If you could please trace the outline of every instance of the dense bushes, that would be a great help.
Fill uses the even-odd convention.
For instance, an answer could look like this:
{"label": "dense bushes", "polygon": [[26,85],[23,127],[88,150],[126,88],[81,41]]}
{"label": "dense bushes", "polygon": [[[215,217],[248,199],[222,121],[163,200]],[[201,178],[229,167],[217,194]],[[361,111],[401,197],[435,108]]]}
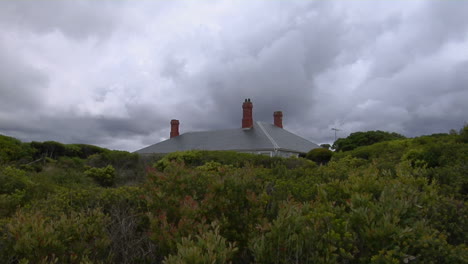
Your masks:
{"label": "dense bushes", "polygon": [[279,164],[286,166],[287,168],[308,167],[314,167],[313,163],[305,159],[291,158],[286,159],[277,157],[271,157],[246,153],[239,153],[232,151],[206,151],[195,150],[191,151],[179,152],[170,153],[156,163],[154,167],[161,171],[172,162],[182,163],[188,166],[200,166],[210,162],[215,162],[224,165],[231,165],[237,167],[244,167],[248,165],[259,167],[271,168]]}
{"label": "dense bushes", "polygon": [[95,154],[106,152],[107,150],[96,146],[84,144],[64,144],[57,142],[53,141],[37,142],[34,141],[30,143],[30,146],[33,150],[34,154],[34,158],[47,157],[56,159],[60,157],[78,157],[83,159]]}
{"label": "dense bushes", "polygon": [[250,247],[257,263],[345,263],[353,258],[352,252],[353,248],[353,234],[347,230],[347,223],[340,218],[343,208],[335,207],[330,203],[315,203],[311,202],[299,203],[290,200],[282,203],[277,217],[273,220],[271,224],[263,227],[261,235],[255,237],[252,241]]}
{"label": "dense bushes", "polygon": [[395,140],[400,139],[404,139],[404,136],[394,132],[390,133],[391,132],[380,131],[378,130],[376,131],[358,132],[352,133],[346,138],[340,138],[334,142],[332,148],[336,151],[349,151],[354,149],[358,147],[371,145],[379,142]]}
{"label": "dense bushes", "polygon": [[[193,151],[169,154],[144,171],[139,156],[125,152],[102,151],[83,158],[58,155],[60,147],[54,143],[48,145],[58,147],[39,165],[41,170],[31,169],[15,159],[0,167],[0,259],[5,263],[467,263],[468,212],[467,201],[468,144],[464,143],[462,134],[453,133],[381,142],[344,152],[335,152],[329,162],[320,166],[309,160],[295,158],[287,159],[226,152]],[[22,150],[25,143],[12,142]]]}
{"label": "dense bushes", "polygon": [[115,169],[110,165],[107,166],[103,168],[90,168],[84,172],[86,176],[93,178],[97,183],[104,187],[109,187],[113,185],[114,184],[115,174]]}
{"label": "dense bushes", "polygon": [[2,249],[2,260],[9,263],[26,260],[30,263],[81,263],[84,261],[101,261],[105,262],[111,259],[109,247],[111,242],[105,228],[111,219],[98,209],[92,210],[83,209],[81,212],[72,212],[68,214],[62,213],[53,216],[45,215],[41,212],[30,212],[18,211],[13,218],[14,220],[7,223],[3,230]]}
{"label": "dense bushes", "polygon": [[329,162],[331,159],[333,155],[333,152],[328,149],[322,148],[315,148],[317,149],[313,149],[306,154],[306,158],[311,160],[317,163],[318,164],[323,165]]}
{"label": "dense bushes", "polygon": [[27,145],[16,139],[11,137],[3,136],[5,135],[0,135],[0,165],[14,162],[18,162],[24,159],[28,159],[31,155],[32,151]]}
{"label": "dense bushes", "polygon": [[232,263],[232,259],[237,249],[233,243],[227,242],[225,238],[220,235],[218,226],[214,222],[210,229],[201,233],[201,234],[194,237],[189,236],[182,239],[181,243],[178,243],[177,248],[177,255],[170,255],[164,259],[163,263],[168,264],[191,263],[195,264],[214,263]]}

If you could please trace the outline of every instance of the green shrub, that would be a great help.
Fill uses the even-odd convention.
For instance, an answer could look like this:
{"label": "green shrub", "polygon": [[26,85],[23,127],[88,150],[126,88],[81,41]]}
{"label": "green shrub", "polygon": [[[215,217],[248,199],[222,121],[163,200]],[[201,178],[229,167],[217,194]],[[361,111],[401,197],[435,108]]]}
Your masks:
{"label": "green shrub", "polygon": [[1,239],[2,251],[2,260],[6,263],[14,263],[20,260],[26,260],[32,263],[40,263],[53,259],[61,263],[81,263],[81,261],[87,259],[91,260],[106,261],[111,257],[109,247],[110,241],[105,228],[110,220],[98,209],[85,211],[57,215],[53,217],[47,216],[38,211],[29,212],[19,211],[7,222]]}
{"label": "green shrub", "polygon": [[[0,263],[163,263],[186,262],[285,263],[466,263],[468,249],[466,245],[467,229],[468,147],[459,134],[438,134],[411,139],[385,141],[344,152],[335,152],[326,166],[319,166],[309,159],[269,157],[236,152],[191,151],[144,159],[135,154],[83,145],[65,145],[55,142],[37,145],[45,148],[40,162],[31,163],[27,155],[14,161],[9,153],[8,168],[0,163]],[[30,146],[13,140],[19,151]],[[142,165],[156,163],[154,168],[148,167],[145,176]],[[134,186],[111,188],[131,182]]]}
{"label": "green shrub", "polygon": [[313,149],[306,154],[306,158],[315,162],[322,165],[327,164],[331,159],[333,155],[333,152],[327,149],[323,148],[315,148],[317,149]]}
{"label": "green shrub", "polygon": [[112,261],[103,261],[106,263],[151,263],[150,259],[156,254],[156,250],[148,235],[149,225],[144,189],[138,187],[130,186],[115,188],[107,188],[83,186],[83,188],[60,188],[43,199],[33,200],[28,207],[40,212],[45,217],[54,219],[58,216],[63,214],[68,215],[85,210],[98,210],[105,214],[110,220],[103,227],[106,231],[110,240],[109,249],[112,254]]}
{"label": "green shrub", "polygon": [[26,172],[22,170],[11,167],[6,167],[4,168],[0,168],[0,194],[9,194],[14,192],[17,190],[25,190],[28,186],[34,183],[26,176]]}
{"label": "green shrub", "polygon": [[0,168],[0,218],[3,217],[8,216],[15,212],[18,207],[22,206],[28,201],[27,192],[34,184],[27,176],[25,171],[10,167],[5,168]]}
{"label": "green shrub", "polygon": [[195,167],[200,166],[208,162],[216,162],[225,165],[231,165],[235,167],[240,167],[253,166],[258,167],[271,168],[279,164],[283,164],[291,169],[301,167],[312,167],[311,162],[306,159],[293,157],[289,158],[271,157],[247,153],[240,153],[232,151],[208,151],[192,150],[194,151],[174,152],[169,154],[155,163],[154,167],[160,171],[163,171],[171,162],[182,163],[190,167]]}
{"label": "green shrub", "polygon": [[115,170],[115,179],[114,183],[117,185],[133,184],[143,182],[144,173],[143,172],[143,168],[140,164],[140,156],[136,153],[131,153],[124,151],[114,151],[106,150],[101,153],[92,155],[87,158],[86,163],[92,167],[105,167],[111,165]]}
{"label": "green shrub", "polygon": [[459,142],[464,143],[468,143],[468,123],[465,123],[464,127],[461,130],[460,128],[459,136],[457,140]]}
{"label": "green shrub", "polygon": [[201,233],[193,238],[191,236],[182,238],[181,242],[177,244],[177,254],[167,256],[162,263],[167,264],[175,264],[184,263],[201,264],[210,263],[217,264],[232,263],[232,260],[237,249],[234,243],[230,243],[223,237],[219,234],[219,226],[213,223],[210,227],[210,229]]}
{"label": "green shrub", "polygon": [[287,201],[282,204],[277,218],[271,224],[261,227],[262,234],[254,238],[250,245],[250,249],[253,253],[255,259],[255,263],[346,263],[353,259],[352,254],[354,250],[353,241],[353,234],[347,230],[347,221],[342,218],[343,210],[338,207],[334,207],[327,203],[298,203],[291,201]]}
{"label": "green shrub", "polygon": [[256,226],[262,219],[262,215],[267,201],[262,194],[262,182],[257,180],[253,168],[245,168],[239,169],[217,163],[206,163],[195,170],[176,163],[171,163],[161,172],[156,171],[148,175],[150,182],[146,185],[148,205],[150,209],[150,216],[152,236],[151,237],[160,250],[163,256],[169,254],[175,254],[177,247],[177,243],[180,243],[182,238],[192,235],[200,234],[208,224],[215,221],[219,223],[221,235],[231,242],[235,242],[239,249],[237,258],[244,258],[247,254],[246,249],[248,241],[253,235]]}
{"label": "green shrub", "polygon": [[8,136],[0,135],[0,165],[9,163],[17,161],[23,159],[30,160],[33,151],[28,144],[24,144],[19,140]]}
{"label": "green shrub", "polygon": [[378,130],[376,131],[358,132],[352,133],[346,138],[340,138],[334,142],[332,148],[336,151],[349,151],[354,149],[358,147],[371,145],[379,142],[395,140],[400,139],[404,139],[404,136],[394,132],[390,133],[391,132],[380,131]]}
{"label": "green shrub", "polygon": [[103,168],[91,168],[85,171],[85,175],[92,178],[99,184],[104,187],[109,187],[113,185],[114,185],[115,175],[115,169],[110,165],[107,166]]}

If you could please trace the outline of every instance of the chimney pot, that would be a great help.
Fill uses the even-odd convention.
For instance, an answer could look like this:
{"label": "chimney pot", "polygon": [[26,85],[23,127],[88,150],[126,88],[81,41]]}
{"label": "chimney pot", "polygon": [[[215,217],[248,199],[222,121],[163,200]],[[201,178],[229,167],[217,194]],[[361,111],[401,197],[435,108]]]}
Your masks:
{"label": "chimney pot", "polygon": [[253,105],[249,97],[247,100],[246,98],[242,106],[243,110],[242,127],[243,128],[249,128],[253,127],[253,115],[252,113]]}
{"label": "chimney pot", "polygon": [[171,124],[171,128],[170,137],[171,138],[178,136],[179,136],[179,120],[172,119],[170,123]]}
{"label": "chimney pot", "polygon": [[274,114],[274,125],[278,127],[283,128],[282,120],[283,116],[283,115],[282,111],[275,111]]}

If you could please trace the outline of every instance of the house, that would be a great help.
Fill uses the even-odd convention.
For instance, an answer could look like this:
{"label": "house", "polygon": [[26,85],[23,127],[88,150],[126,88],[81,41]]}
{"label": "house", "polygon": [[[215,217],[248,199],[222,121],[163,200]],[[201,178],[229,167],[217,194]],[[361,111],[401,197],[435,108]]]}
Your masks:
{"label": "house", "polygon": [[318,145],[307,140],[284,129],[282,123],[283,115],[281,111],[274,112],[274,124],[263,122],[254,122],[253,117],[253,105],[250,99],[246,99],[242,106],[243,110],[242,127],[233,129],[211,131],[189,132],[179,135],[179,120],[171,120],[171,126],[170,139],[160,142],[136,151],[136,153],[145,154],[151,154],[155,153],[162,154],[178,151],[195,150],[212,150],[214,151],[225,150],[273,156],[288,157],[306,153],[312,149],[320,147]]}

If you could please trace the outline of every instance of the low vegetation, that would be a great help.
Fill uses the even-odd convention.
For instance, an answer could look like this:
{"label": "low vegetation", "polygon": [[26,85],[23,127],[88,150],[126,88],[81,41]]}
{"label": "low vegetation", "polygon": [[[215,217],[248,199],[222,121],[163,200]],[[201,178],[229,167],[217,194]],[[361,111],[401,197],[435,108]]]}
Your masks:
{"label": "low vegetation", "polygon": [[392,133],[378,130],[376,131],[358,132],[352,133],[346,138],[341,138],[335,141],[332,148],[337,151],[349,151],[357,148],[362,146],[366,146],[385,141],[388,141],[400,139],[404,139],[405,137],[397,133]]}
{"label": "low vegetation", "polygon": [[0,135],[0,258],[3,263],[467,263],[468,211],[467,203],[468,179],[468,125],[462,131],[414,138],[394,138],[358,146],[334,152],[324,148],[311,152],[304,158],[275,158],[230,152],[193,151],[170,154],[164,157],[146,156],[120,151],[113,151],[89,145],[67,145],[56,142],[24,143],[13,138]]}

